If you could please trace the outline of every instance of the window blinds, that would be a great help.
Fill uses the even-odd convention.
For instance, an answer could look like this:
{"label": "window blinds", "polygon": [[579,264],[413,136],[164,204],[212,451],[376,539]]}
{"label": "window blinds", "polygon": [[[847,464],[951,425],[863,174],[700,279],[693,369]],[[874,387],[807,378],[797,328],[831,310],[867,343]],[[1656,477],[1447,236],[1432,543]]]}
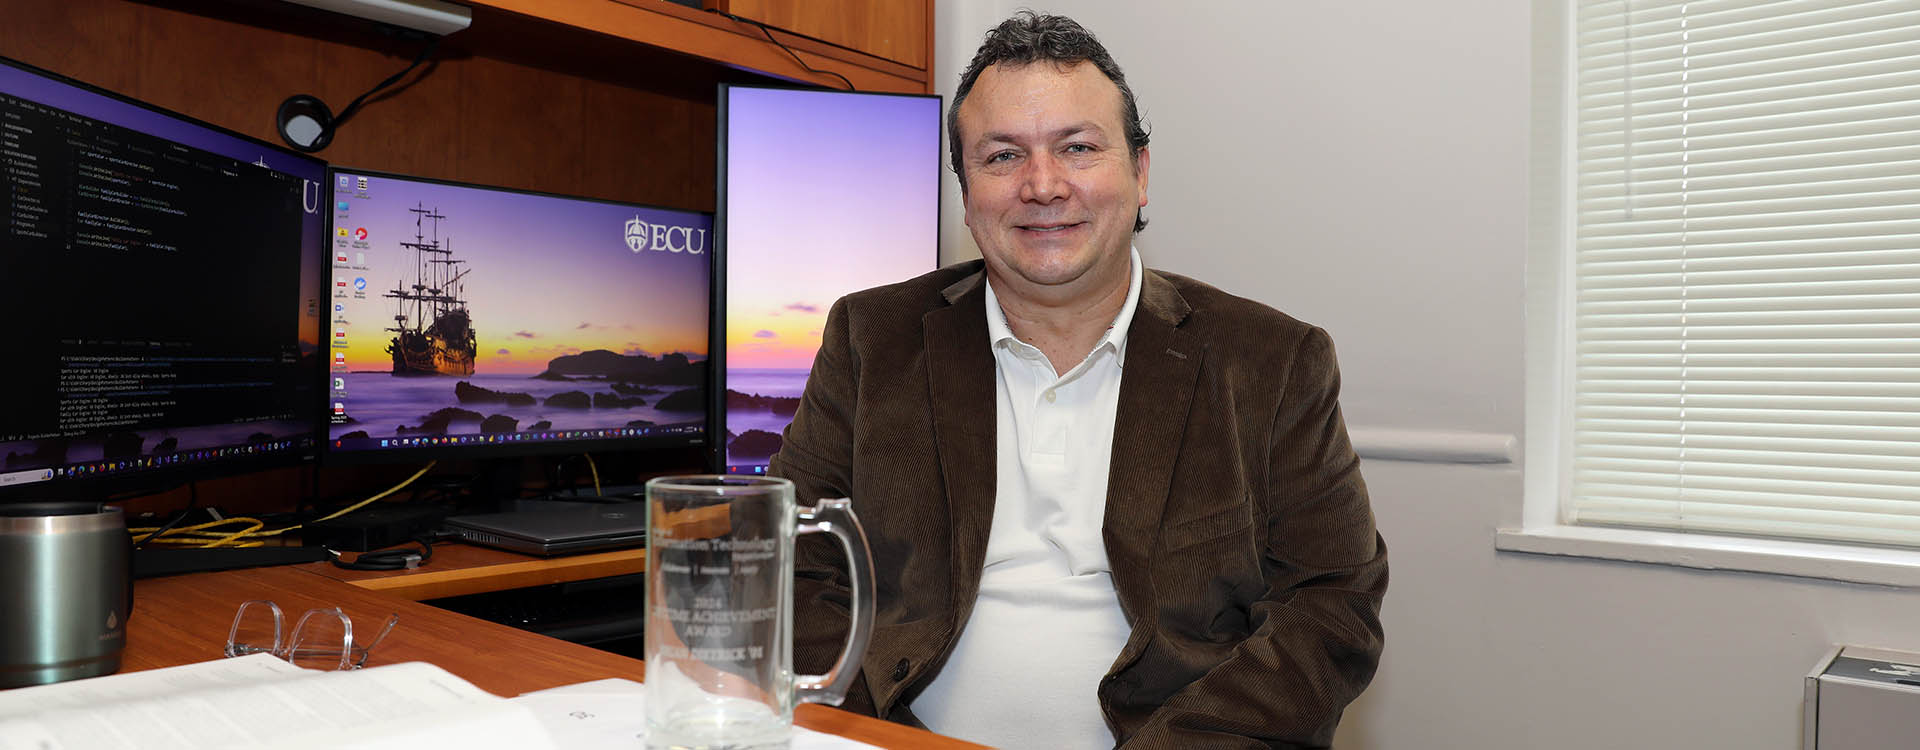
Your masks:
{"label": "window blinds", "polygon": [[1880,544],[1920,545],[1920,0],[1712,0],[1577,0],[1575,119],[1574,400],[1571,496],[1564,512],[1571,522]]}

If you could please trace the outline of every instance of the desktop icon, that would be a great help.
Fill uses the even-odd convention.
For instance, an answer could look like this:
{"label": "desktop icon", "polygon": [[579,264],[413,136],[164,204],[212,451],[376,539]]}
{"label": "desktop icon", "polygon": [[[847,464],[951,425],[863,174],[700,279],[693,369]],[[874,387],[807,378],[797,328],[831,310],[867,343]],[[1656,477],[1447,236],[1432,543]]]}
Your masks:
{"label": "desktop icon", "polygon": [[333,407],[333,413],[336,415],[344,415],[345,411],[345,406],[343,402],[334,402]]}
{"label": "desktop icon", "polygon": [[349,210],[349,203],[345,201],[338,201],[337,204],[337,210],[344,212]]}
{"label": "desktop icon", "polygon": [[353,238],[356,240],[365,241],[368,237],[368,231],[363,227],[357,227],[353,233]]}
{"label": "desktop icon", "polygon": [[334,361],[335,365],[344,366],[346,363],[346,354],[343,352],[335,352]]}
{"label": "desktop icon", "polygon": [[348,255],[344,250],[336,251],[335,260],[337,264],[346,264],[348,261]]}
{"label": "desktop icon", "polygon": [[356,291],[365,291],[367,287],[367,280],[363,277],[355,277],[353,284]]}
{"label": "desktop icon", "polygon": [[349,176],[343,174],[337,176],[337,184],[339,188],[348,188],[350,185]]}
{"label": "desktop icon", "polygon": [[357,188],[361,190],[367,189],[368,185],[368,178],[364,176],[357,176]]}
{"label": "desktop icon", "polygon": [[345,287],[347,284],[346,280],[344,276],[336,276],[335,283],[337,287]]}
{"label": "desktop icon", "polygon": [[343,238],[350,236],[346,227],[340,227],[336,229],[336,236]]}
{"label": "desktop icon", "polygon": [[346,338],[346,331],[344,327],[337,327],[334,334],[335,338]]}
{"label": "desktop icon", "polygon": [[333,380],[333,387],[337,390],[344,390],[345,386],[345,381],[343,377],[335,377]]}
{"label": "desktop icon", "polygon": [[336,303],[334,306],[334,310],[336,313],[340,313],[344,312],[344,303]]}

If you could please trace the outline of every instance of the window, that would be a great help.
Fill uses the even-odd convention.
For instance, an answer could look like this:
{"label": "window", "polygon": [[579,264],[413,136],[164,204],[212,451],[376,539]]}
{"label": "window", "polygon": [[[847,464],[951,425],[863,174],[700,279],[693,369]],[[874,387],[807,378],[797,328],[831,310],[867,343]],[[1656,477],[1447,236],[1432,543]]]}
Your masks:
{"label": "window", "polygon": [[1558,397],[1565,402],[1557,422],[1559,521],[1576,525],[1620,526],[1880,545],[1920,546],[1920,3],[1915,0],[1611,0],[1573,0],[1561,148],[1571,151],[1562,210]]}

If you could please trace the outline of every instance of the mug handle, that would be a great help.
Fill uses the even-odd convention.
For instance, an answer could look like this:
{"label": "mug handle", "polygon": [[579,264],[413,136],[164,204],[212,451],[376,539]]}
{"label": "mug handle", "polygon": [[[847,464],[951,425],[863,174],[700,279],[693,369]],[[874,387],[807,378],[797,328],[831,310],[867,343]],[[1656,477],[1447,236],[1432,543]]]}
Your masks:
{"label": "mug handle", "polygon": [[875,586],[866,538],[847,498],[819,500],[815,507],[796,507],[797,534],[825,532],[838,537],[848,552],[852,624],[843,653],[826,675],[795,675],[794,682],[797,701],[839,705],[844,699],[867,649],[873,629],[875,606],[873,594]]}

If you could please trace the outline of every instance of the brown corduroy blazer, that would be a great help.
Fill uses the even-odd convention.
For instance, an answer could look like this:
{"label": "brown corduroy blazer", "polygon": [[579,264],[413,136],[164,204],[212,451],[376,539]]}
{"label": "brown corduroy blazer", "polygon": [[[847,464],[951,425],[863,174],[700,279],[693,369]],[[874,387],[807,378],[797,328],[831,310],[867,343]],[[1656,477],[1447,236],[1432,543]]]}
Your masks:
{"label": "brown corduroy blazer", "polygon": [[[1326,747],[1346,705],[1366,688],[1384,644],[1378,614],[1387,583],[1387,559],[1338,407],[1339,375],[1326,332],[1259,304],[1176,275],[1148,271],[1129,335],[1115,428],[1103,533],[1118,599],[1132,632],[1096,696],[1120,744],[1130,748]],[[949,655],[976,599],[996,497],[995,366],[985,321],[983,264],[975,261],[846,297],[833,305],[800,407],[770,472],[794,480],[800,501],[849,496],[870,540],[877,590],[876,631],[845,707],[916,726],[909,704]],[[847,597],[844,555],[824,534],[802,537],[796,580],[795,658],[802,672],[825,672],[845,638]]]}

